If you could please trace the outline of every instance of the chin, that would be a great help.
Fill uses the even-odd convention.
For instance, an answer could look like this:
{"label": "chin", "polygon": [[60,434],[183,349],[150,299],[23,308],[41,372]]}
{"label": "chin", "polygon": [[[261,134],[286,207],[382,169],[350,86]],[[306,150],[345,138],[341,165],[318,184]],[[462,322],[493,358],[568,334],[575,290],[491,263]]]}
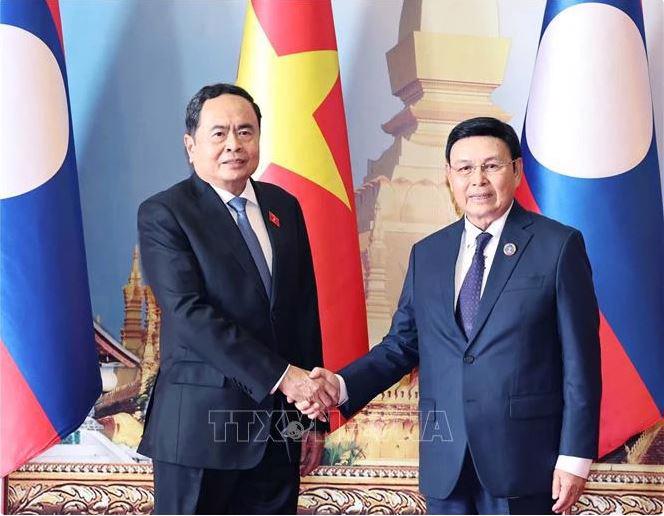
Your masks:
{"label": "chin", "polygon": [[245,171],[241,170],[230,170],[232,171],[227,171],[219,177],[222,181],[229,182],[235,182],[243,180],[248,178],[250,174],[245,173]]}
{"label": "chin", "polygon": [[497,211],[492,209],[490,210],[485,210],[477,211],[469,210],[467,213],[472,217],[477,220],[481,220],[494,219]]}
{"label": "chin", "polygon": [[470,205],[468,211],[477,217],[481,217],[483,218],[489,216],[494,213],[498,211],[495,207],[484,205]]}

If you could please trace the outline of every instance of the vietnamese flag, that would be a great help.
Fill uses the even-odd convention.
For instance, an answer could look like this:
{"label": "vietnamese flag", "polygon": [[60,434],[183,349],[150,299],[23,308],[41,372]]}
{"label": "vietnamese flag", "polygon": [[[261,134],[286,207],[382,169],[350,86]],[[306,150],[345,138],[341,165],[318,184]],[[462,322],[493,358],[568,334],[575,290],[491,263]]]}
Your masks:
{"label": "vietnamese flag", "polygon": [[317,284],[325,368],[335,371],[368,352],[366,313],[347,135],[338,62],[338,54],[330,0],[250,0],[248,4],[238,73],[237,84],[248,90],[262,110],[261,159],[255,178],[279,185],[297,197],[303,209],[311,246]]}

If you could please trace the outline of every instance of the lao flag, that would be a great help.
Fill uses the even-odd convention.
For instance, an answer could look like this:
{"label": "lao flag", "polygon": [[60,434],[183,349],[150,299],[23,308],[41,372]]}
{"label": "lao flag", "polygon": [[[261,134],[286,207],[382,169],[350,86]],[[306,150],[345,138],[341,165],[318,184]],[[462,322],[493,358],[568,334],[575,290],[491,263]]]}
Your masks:
{"label": "lao flag", "polygon": [[0,0],[0,199],[0,477],[8,474],[80,426],[100,393],[101,383],[93,332],[73,140],[59,13],[57,1],[31,0]]}
{"label": "lao flag", "polygon": [[518,193],[522,204],[581,230],[586,240],[601,312],[603,394],[601,411],[600,456],[618,447],[628,438],[658,421],[664,407],[664,220],[641,2],[632,0],[548,0],[546,8],[522,138],[526,181]]}

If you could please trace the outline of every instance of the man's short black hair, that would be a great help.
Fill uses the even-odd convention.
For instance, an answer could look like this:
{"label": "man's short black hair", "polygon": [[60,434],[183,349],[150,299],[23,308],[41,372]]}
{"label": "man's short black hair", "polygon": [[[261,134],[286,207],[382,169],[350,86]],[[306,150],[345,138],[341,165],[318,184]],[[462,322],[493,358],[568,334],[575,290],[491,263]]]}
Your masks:
{"label": "man's short black hair", "polygon": [[185,122],[186,128],[186,133],[193,136],[199,125],[200,113],[204,103],[208,100],[213,99],[221,95],[228,94],[240,96],[248,101],[254,110],[257,117],[259,128],[261,121],[261,114],[259,106],[255,103],[253,98],[246,90],[239,86],[227,83],[216,83],[218,84],[208,85],[203,87],[194,95],[187,105]]}
{"label": "man's short black hair", "polygon": [[445,152],[445,157],[448,164],[450,163],[450,152],[452,147],[458,140],[469,137],[476,136],[489,136],[497,138],[505,142],[510,151],[512,160],[516,159],[521,157],[521,149],[519,140],[515,131],[510,125],[492,117],[478,117],[463,121],[454,127],[450,133],[447,142]]}

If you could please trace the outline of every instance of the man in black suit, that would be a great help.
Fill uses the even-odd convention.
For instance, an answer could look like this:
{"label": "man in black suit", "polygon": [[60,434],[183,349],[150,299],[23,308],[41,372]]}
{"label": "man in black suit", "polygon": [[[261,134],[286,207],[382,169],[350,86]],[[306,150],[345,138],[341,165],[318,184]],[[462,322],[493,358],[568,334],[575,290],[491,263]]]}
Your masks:
{"label": "man in black suit", "polygon": [[185,180],[143,202],[138,211],[138,229],[144,271],[161,309],[161,365],[146,418],[145,432],[138,451],[153,458],[155,481],[155,513],[296,513],[300,474],[305,475],[318,465],[323,451],[325,423],[312,427],[297,418],[297,411],[286,411],[290,401],[311,401],[330,407],[338,397],[337,389],[326,381],[309,379],[308,370],[323,363],[315,279],[305,222],[297,200],[278,186],[249,179],[259,164],[260,109],[244,89],[227,83],[203,87],[187,106],[184,144],[194,173]]}

